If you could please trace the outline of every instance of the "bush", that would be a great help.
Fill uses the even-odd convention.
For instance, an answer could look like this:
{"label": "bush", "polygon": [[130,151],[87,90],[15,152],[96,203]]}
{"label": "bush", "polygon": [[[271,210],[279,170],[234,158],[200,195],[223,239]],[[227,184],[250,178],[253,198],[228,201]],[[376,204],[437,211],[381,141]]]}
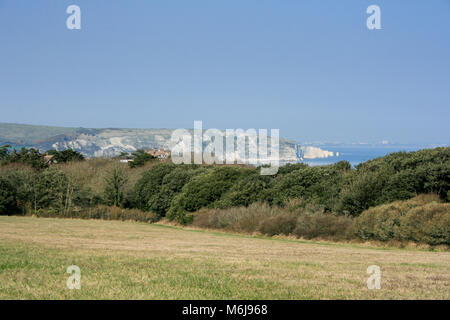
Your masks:
{"label": "bush", "polygon": [[247,207],[236,207],[225,209],[218,209],[214,208],[210,209],[205,208],[193,214],[193,225],[198,227],[218,229],[222,229],[239,232],[248,232],[250,233],[258,231],[260,222],[266,218],[274,216],[278,214],[282,208],[274,207],[270,206],[266,203],[255,203]]}
{"label": "bush", "polygon": [[238,180],[230,188],[223,196],[219,202],[217,202],[217,207],[224,208],[244,206],[248,206],[253,203],[266,201],[270,203],[272,202],[272,195],[270,191],[273,184],[273,178],[269,176],[261,176],[258,170],[252,169],[248,169],[250,172]]}
{"label": "bush", "polygon": [[166,175],[163,178],[160,190],[156,196],[150,198],[148,203],[150,210],[155,212],[161,216],[165,216],[175,196],[181,192],[183,187],[194,177],[200,174],[206,170],[206,169],[196,165],[188,165],[184,164],[178,166],[172,171]]}
{"label": "bush", "polygon": [[300,215],[297,221],[296,227],[293,231],[293,234],[300,238],[312,239],[315,238],[338,240],[349,239],[351,236],[350,232],[352,224],[352,219],[344,216],[337,216],[330,214],[324,214],[318,213],[311,215]]}
{"label": "bush", "polygon": [[136,193],[138,201],[138,208],[144,211],[148,211],[153,210],[157,212],[161,213],[158,206],[159,203],[158,198],[163,182],[164,177],[175,169],[177,167],[173,164],[169,163],[161,163],[152,167],[143,174],[141,178],[137,182],[135,188]]}
{"label": "bush", "polygon": [[296,228],[297,218],[296,216],[290,213],[282,213],[273,217],[269,217],[261,221],[258,230],[262,233],[270,236],[279,235],[290,235],[294,230]]}
{"label": "bush", "polygon": [[145,165],[146,163],[154,160],[157,159],[156,157],[151,155],[152,154],[147,153],[143,150],[136,150],[138,151],[132,153],[133,161],[129,162],[129,166],[132,168],[140,167]]}
{"label": "bush", "polygon": [[124,169],[120,165],[116,165],[116,166],[112,168],[105,179],[105,189],[104,191],[107,204],[117,207],[122,205],[124,202],[124,188],[127,182],[127,178]]}
{"label": "bush", "polygon": [[343,189],[337,211],[344,214],[356,216],[368,208],[397,200],[404,200],[409,199],[421,193],[437,193],[442,200],[446,200],[448,191],[450,187],[450,147],[424,150],[409,153],[403,152],[393,153],[383,157],[365,162],[357,166],[357,169],[353,179]]}
{"label": "bush", "polygon": [[363,240],[372,240],[387,241],[391,240],[420,242],[432,245],[445,244],[450,244],[450,210],[447,203],[440,203],[438,195],[421,195],[407,201],[398,201],[388,204],[378,206],[364,211],[355,221],[353,233]]}
{"label": "bush", "polygon": [[189,223],[192,219],[189,213],[194,212],[205,207],[215,207],[223,194],[225,194],[238,179],[248,172],[248,169],[244,169],[236,166],[223,166],[210,169],[201,174],[196,176],[188,183],[184,186],[181,193],[172,200],[171,207],[166,216],[171,220],[176,220],[181,223]]}
{"label": "bush", "polygon": [[38,209],[49,208],[61,214],[65,214],[70,204],[69,201],[72,187],[65,173],[56,168],[50,168],[41,172],[38,176],[38,178],[34,187],[35,199],[35,208]]}
{"label": "bush", "polygon": [[[126,209],[115,207],[102,206],[98,206],[93,208],[87,208],[77,211],[73,211],[64,217],[68,218],[91,219],[111,220],[132,221],[150,223],[158,222],[159,218],[156,214],[149,212],[145,212],[135,209]],[[39,209],[36,215],[39,217],[61,217],[58,213],[53,210],[47,210]]]}
{"label": "bush", "polygon": [[193,214],[193,225],[197,227],[229,230],[230,231],[249,233],[259,232],[263,234],[271,236],[278,235],[293,235],[304,238],[346,239],[351,235],[350,230],[352,223],[352,218],[335,216],[330,214],[317,213],[311,214],[301,211],[291,212],[287,209],[275,206],[270,206],[265,203],[254,203],[248,207],[244,207],[224,209],[205,209]]}
{"label": "bush", "polygon": [[3,179],[8,183],[10,187],[14,192],[16,200],[17,207],[16,209],[24,214],[33,207],[35,197],[34,188],[37,178],[37,173],[30,166],[26,166],[21,164],[11,164],[7,166],[0,167],[0,174]]}
{"label": "bush", "polygon": [[54,156],[54,160],[58,163],[65,163],[75,161],[81,161],[85,160],[84,156],[80,153],[77,151],[70,149],[66,149],[62,151],[52,150],[47,151],[47,154],[52,155]]}
{"label": "bush", "polygon": [[319,167],[300,166],[295,170],[291,170],[288,174],[280,175],[276,178],[275,184],[271,191],[274,196],[273,204],[282,205],[293,198],[301,198],[309,202],[323,205],[326,211],[331,211],[335,206],[338,200],[344,178],[350,173],[350,163],[343,161],[332,165]]}

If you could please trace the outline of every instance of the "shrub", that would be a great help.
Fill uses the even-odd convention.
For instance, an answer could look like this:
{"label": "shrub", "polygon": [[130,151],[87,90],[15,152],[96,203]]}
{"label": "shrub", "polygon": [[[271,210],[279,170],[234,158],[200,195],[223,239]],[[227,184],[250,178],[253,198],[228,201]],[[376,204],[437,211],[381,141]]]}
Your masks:
{"label": "shrub", "polygon": [[351,218],[335,216],[330,214],[315,213],[311,215],[301,211],[291,212],[284,208],[274,206],[270,206],[266,203],[254,203],[248,207],[244,207],[224,209],[203,209],[193,214],[193,225],[197,227],[229,230],[230,231],[249,233],[258,232],[271,236],[278,235],[288,235],[292,234],[296,236],[310,239],[313,238],[345,239],[351,236],[350,229],[352,222]]}
{"label": "shrub", "polygon": [[312,203],[322,204],[327,211],[331,211],[336,206],[341,189],[343,180],[350,171],[350,166],[348,162],[343,161],[332,165],[319,167],[299,166],[297,170],[293,170],[286,174],[278,176],[275,180],[275,184],[271,191],[274,198],[273,203],[279,205],[284,205],[285,202],[293,198],[302,198]]}
{"label": "shrub", "polygon": [[60,213],[64,213],[68,207],[69,195],[71,192],[71,186],[67,177],[62,171],[56,168],[50,168],[43,171],[39,174],[34,188],[35,198],[35,209],[46,208],[50,208]]}
{"label": "shrub", "polygon": [[127,178],[124,169],[120,165],[116,165],[108,174],[105,180],[105,187],[104,191],[107,204],[117,207],[122,205],[124,201],[124,187],[127,182]]}
{"label": "shrub", "polygon": [[137,182],[135,188],[136,193],[138,201],[138,208],[144,211],[151,211],[149,210],[159,211],[157,204],[159,203],[157,199],[160,192],[164,177],[175,169],[177,167],[173,164],[169,163],[160,163],[155,165],[145,172],[142,176]]}
{"label": "shrub", "polygon": [[199,174],[206,171],[206,169],[196,165],[187,165],[183,164],[178,166],[172,171],[166,175],[163,178],[160,190],[157,195],[149,199],[148,205],[151,210],[157,213],[161,216],[165,216],[175,196],[181,192],[183,187],[194,177]]}
{"label": "shrub", "polygon": [[[132,221],[151,223],[153,223],[159,220],[159,218],[156,214],[149,212],[145,212],[135,209],[127,209],[115,207],[110,207],[101,205],[96,207],[90,208],[85,208],[81,210],[71,212],[64,217],[68,218],[91,219],[111,220]],[[48,210],[40,209],[37,213],[37,217],[62,217],[58,213],[53,210]]]}
{"label": "shrub", "polygon": [[0,167],[0,174],[3,179],[8,183],[10,187],[14,192],[18,209],[24,214],[31,208],[33,207],[35,197],[34,190],[34,186],[36,182],[37,178],[37,173],[29,166],[21,164],[11,164],[7,166]]}
{"label": "shrub", "polygon": [[192,220],[189,214],[190,212],[194,212],[204,207],[215,207],[216,203],[230,188],[238,179],[248,172],[248,169],[244,169],[236,166],[220,166],[208,170],[201,174],[196,176],[188,183],[184,186],[181,193],[173,199],[170,210],[168,211],[167,216],[170,220],[176,220],[181,223],[187,223]]}
{"label": "shrub", "polygon": [[450,244],[450,210],[447,204],[433,202],[410,209],[404,216],[400,218],[400,238],[420,242],[427,243],[431,245]]}
{"label": "shrub", "polygon": [[267,219],[262,220],[259,226],[258,230],[262,233],[270,236],[279,235],[289,235],[293,232],[296,227],[297,217],[291,213],[282,213],[275,216],[266,218]]}
{"label": "shrub", "polygon": [[378,204],[378,199],[381,197],[382,191],[387,179],[387,175],[381,175],[377,173],[370,172],[358,174],[346,189],[345,187],[341,193],[337,211],[345,215],[356,216],[370,207]]}
{"label": "shrub", "polygon": [[269,176],[261,176],[257,170],[249,169],[249,174],[244,176],[238,180],[237,180],[223,196],[221,200],[216,205],[221,208],[237,207],[242,206],[248,206],[253,203],[266,201],[270,203],[272,200],[272,196],[270,190],[273,184],[273,178]]}
{"label": "shrub", "polygon": [[132,153],[133,161],[129,162],[129,166],[132,168],[140,167],[145,165],[146,163],[154,160],[157,159],[156,157],[151,155],[143,150],[138,150]]}
{"label": "shrub", "polygon": [[66,150],[59,151],[55,150],[51,150],[47,151],[47,154],[52,155],[54,156],[54,160],[58,163],[65,163],[73,161],[81,161],[85,160],[84,156],[80,153],[77,151],[70,149],[64,149]]}
{"label": "shrub", "polygon": [[340,196],[341,200],[337,210],[342,213],[356,216],[370,207],[398,200],[405,200],[413,197],[421,193],[436,193],[445,201],[450,185],[450,147],[424,150],[409,153],[403,152],[392,153],[386,156],[368,161],[357,166],[357,169],[353,179],[343,190]]}

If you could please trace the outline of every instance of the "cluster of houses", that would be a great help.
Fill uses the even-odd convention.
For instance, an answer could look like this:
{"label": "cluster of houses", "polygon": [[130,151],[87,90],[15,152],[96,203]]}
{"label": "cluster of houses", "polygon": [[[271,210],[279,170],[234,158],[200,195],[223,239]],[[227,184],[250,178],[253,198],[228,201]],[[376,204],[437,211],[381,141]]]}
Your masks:
{"label": "cluster of houses", "polygon": [[145,152],[161,160],[169,158],[170,154],[170,151],[163,149],[165,148],[161,148],[157,150],[155,148]]}

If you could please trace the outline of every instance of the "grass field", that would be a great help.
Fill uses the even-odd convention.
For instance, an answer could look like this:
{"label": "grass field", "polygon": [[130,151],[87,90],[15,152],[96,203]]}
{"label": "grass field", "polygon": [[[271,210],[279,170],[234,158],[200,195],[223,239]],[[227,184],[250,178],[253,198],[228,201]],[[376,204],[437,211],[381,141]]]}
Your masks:
{"label": "grass field", "polygon": [[[0,221],[0,299],[335,299],[450,299],[450,253],[399,249],[370,248],[344,244],[333,244],[262,238],[205,231],[189,230],[165,226],[130,222],[52,219],[1,216]],[[366,283],[369,276],[366,272],[368,265],[379,265],[382,271],[381,290],[368,290]],[[69,290],[66,286],[67,275],[66,270],[69,265],[78,265],[81,270],[81,290]]]}

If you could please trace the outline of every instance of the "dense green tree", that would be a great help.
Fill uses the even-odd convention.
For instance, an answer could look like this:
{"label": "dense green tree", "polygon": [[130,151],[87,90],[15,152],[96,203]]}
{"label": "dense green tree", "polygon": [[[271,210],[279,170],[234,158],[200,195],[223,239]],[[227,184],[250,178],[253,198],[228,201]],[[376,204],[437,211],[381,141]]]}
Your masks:
{"label": "dense green tree", "polygon": [[23,148],[18,151],[14,149],[6,158],[6,163],[20,163],[24,164],[29,165],[36,169],[44,169],[46,166],[43,155],[36,149],[32,148],[26,149],[28,148]]}
{"label": "dense green tree", "polygon": [[159,208],[159,202],[158,198],[163,182],[164,177],[174,170],[175,170],[177,166],[171,163],[158,163],[145,172],[142,176],[137,182],[135,188],[138,203],[137,204],[139,209],[146,211],[154,210],[162,212]]}
{"label": "dense green tree", "polygon": [[176,196],[173,201],[170,209],[166,215],[171,219],[177,219],[180,223],[187,223],[191,219],[184,213],[193,212],[203,207],[213,207],[218,204],[216,203],[232,186],[235,182],[245,174],[249,174],[249,170],[240,167],[232,166],[222,166],[218,167],[214,167],[195,177],[183,187],[183,192]]}
{"label": "dense green tree", "polygon": [[148,202],[148,206],[150,210],[160,215],[161,216],[165,216],[170,207],[171,203],[175,196],[181,192],[183,187],[194,177],[199,174],[206,171],[208,169],[195,165],[183,164],[178,166],[172,171],[166,175],[163,178],[160,190],[157,195],[149,198]]}
{"label": "dense green tree", "polygon": [[47,154],[52,155],[54,156],[54,160],[58,163],[65,163],[73,161],[81,161],[85,160],[84,156],[80,153],[77,151],[70,149],[64,149],[66,150],[59,151],[55,150],[51,150],[47,151]]}
{"label": "dense green tree", "polygon": [[9,145],[4,145],[0,147],[0,161],[6,159],[8,157],[9,153],[9,148],[11,148],[11,146]]}
{"label": "dense green tree", "polygon": [[56,168],[50,168],[40,172],[34,187],[34,205],[35,211],[41,209],[50,209],[56,213],[61,214],[65,214],[69,204],[71,192],[71,187],[69,179],[64,172]]}

